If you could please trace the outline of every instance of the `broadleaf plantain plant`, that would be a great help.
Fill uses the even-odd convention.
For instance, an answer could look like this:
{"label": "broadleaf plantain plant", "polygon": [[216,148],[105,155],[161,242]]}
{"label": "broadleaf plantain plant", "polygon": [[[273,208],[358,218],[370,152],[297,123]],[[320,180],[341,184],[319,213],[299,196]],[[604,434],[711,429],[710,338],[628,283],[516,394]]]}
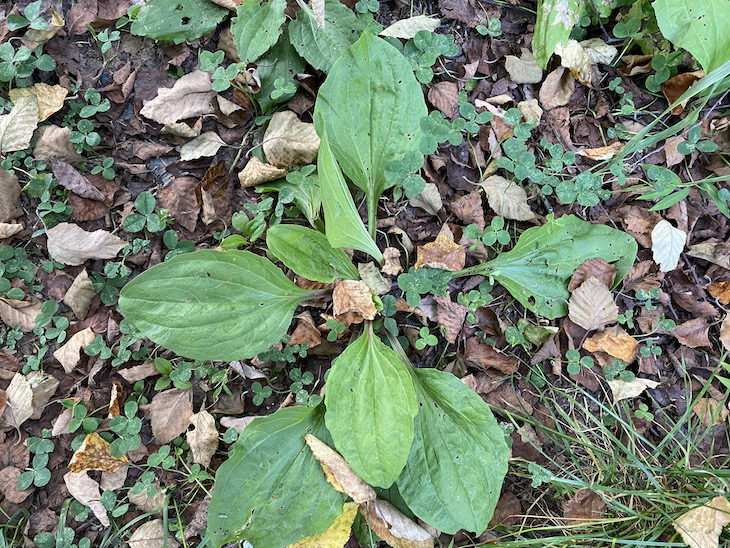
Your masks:
{"label": "broadleaf plantain plant", "polygon": [[[502,430],[481,398],[452,374],[433,369],[414,369],[392,337],[392,347],[383,343],[369,321],[361,333],[334,361],[328,377],[324,402],[314,407],[284,408],[267,417],[255,419],[239,437],[227,461],[219,468],[208,516],[208,533],[215,546],[244,539],[258,547],[282,547],[327,529],[342,512],[344,496],[332,488],[303,440],[308,432],[337,449],[359,476],[375,487],[396,489],[411,511],[423,521],[449,534],[464,529],[482,534],[491,519],[507,469],[508,447]],[[406,59],[392,45],[366,32],[334,64],[318,95],[314,117],[321,142],[318,163],[326,235],[309,228],[281,225],[268,229],[268,250],[297,274],[320,282],[358,278],[358,271],[340,247],[358,249],[382,262],[382,255],[374,240],[377,201],[390,184],[385,177],[385,164],[418,152],[423,135],[418,121],[427,113],[422,91]],[[218,360],[248,359],[279,342],[287,331],[298,303],[324,294],[297,288],[271,261],[249,252],[207,250],[178,256],[139,275],[121,291],[120,308],[139,331],[157,343],[187,358]],[[567,216],[526,231],[513,250],[488,263],[454,275],[483,273],[501,281],[527,308],[552,318],[565,314],[566,279],[584,259],[599,257],[616,264],[623,277],[636,256],[636,243],[624,233]],[[369,231],[361,220],[340,167],[366,197]]]}

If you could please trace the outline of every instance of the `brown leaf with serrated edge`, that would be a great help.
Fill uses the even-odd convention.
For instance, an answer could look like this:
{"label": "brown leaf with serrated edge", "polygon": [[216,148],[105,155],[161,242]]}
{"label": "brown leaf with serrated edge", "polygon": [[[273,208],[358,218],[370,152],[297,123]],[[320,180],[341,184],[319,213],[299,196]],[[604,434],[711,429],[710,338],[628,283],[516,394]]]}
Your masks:
{"label": "brown leaf with serrated edge", "polygon": [[572,292],[568,305],[570,319],[579,326],[589,331],[596,329],[602,329],[607,325],[615,323],[618,318],[618,308],[615,304],[611,292],[601,281],[594,277],[590,277],[579,287]]}
{"label": "brown leaf with serrated edge", "polygon": [[724,496],[716,496],[710,501],[683,514],[675,520],[674,527],[680,534],[684,542],[691,548],[715,548],[719,546],[719,537],[724,527],[730,523],[730,503]]}
{"label": "brown leaf with serrated edge", "polygon": [[583,348],[591,352],[601,351],[609,354],[630,364],[635,357],[638,342],[621,327],[617,325],[596,333],[584,342]]}
{"label": "brown leaf with serrated edge", "polygon": [[150,404],[142,406],[143,411],[149,416],[155,442],[159,444],[166,444],[170,442],[187,429],[192,412],[192,390],[171,389],[157,394]]}
{"label": "brown leaf with serrated edge", "polygon": [[280,111],[274,114],[265,133],[262,146],[268,162],[274,166],[282,168],[298,164],[310,164],[316,159],[320,141],[312,123],[301,122],[295,113],[291,111]]}
{"label": "brown leaf with serrated edge", "polygon": [[270,164],[266,164],[256,157],[252,157],[241,172],[239,172],[238,177],[242,188],[249,188],[267,182],[273,181],[284,178],[288,173],[286,169],[277,167]]}
{"label": "brown leaf with serrated edge", "polygon": [[98,482],[90,478],[86,470],[78,473],[69,472],[64,475],[64,481],[69,492],[74,498],[83,504],[90,507],[96,517],[104,527],[109,527],[110,525],[106,510],[99,500],[101,496]]}
{"label": "brown leaf with serrated edge", "polygon": [[165,545],[165,534],[166,532],[164,523],[162,519],[155,519],[138,526],[127,542],[129,548],[165,548],[178,548],[180,545],[175,539],[172,533],[167,534],[167,540]]}
{"label": "brown leaf with serrated edge", "polygon": [[679,342],[691,348],[695,348],[703,346],[712,346],[709,337],[709,326],[703,317],[699,317],[677,325],[671,334],[675,336]]}
{"label": "brown leaf with serrated edge", "polygon": [[586,280],[591,277],[595,277],[604,285],[609,288],[613,286],[618,269],[598,257],[584,261],[574,272],[568,286],[568,291],[572,292]]}
{"label": "brown leaf with serrated edge", "polygon": [[122,386],[119,382],[113,381],[111,389],[110,400],[108,411],[108,418],[113,418],[117,416],[121,415],[122,409],[124,403],[123,390]]}
{"label": "brown leaf with serrated edge", "polygon": [[181,120],[214,113],[211,101],[215,94],[211,86],[211,79],[209,74],[199,70],[183,76],[176,81],[172,88],[159,88],[157,97],[146,103],[139,113],[143,116],[164,125],[174,123]]}
{"label": "brown leaf with serrated edge", "polygon": [[101,470],[113,473],[117,471],[123,466],[127,464],[128,460],[125,455],[120,458],[113,457],[110,448],[110,443],[103,439],[98,433],[95,432],[87,435],[82,444],[73,455],[68,465],[70,470],[75,473],[79,473],[85,470]]}
{"label": "brown leaf with serrated edge", "polygon": [[375,491],[356,474],[342,456],[314,436],[307,434],[303,437],[322,467],[328,482],[339,492],[347,494],[357,503],[373,501],[377,498]]}
{"label": "brown leaf with serrated edge", "polygon": [[606,502],[596,493],[587,488],[583,488],[578,490],[572,498],[564,504],[564,516],[568,525],[575,525],[585,523],[589,523],[603,518],[606,508]]}
{"label": "brown leaf with serrated edge", "polygon": [[218,432],[215,426],[215,420],[212,415],[203,409],[198,413],[191,415],[190,422],[194,428],[186,433],[186,440],[193,454],[193,462],[206,467],[210,466],[210,462],[218,447]]}
{"label": "brown leaf with serrated edge", "polygon": [[37,142],[33,152],[35,158],[48,161],[54,158],[58,158],[70,164],[76,164],[84,159],[77,153],[73,143],[70,142],[69,137],[71,132],[70,128],[51,125],[39,128],[37,132]]}
{"label": "brown leaf with serrated edge", "polygon": [[35,319],[41,312],[41,303],[33,303],[2,298],[0,296],[0,318],[8,327],[13,328],[20,323],[20,330],[24,332],[29,332],[35,330]]}
{"label": "brown leaf with serrated edge", "polygon": [[290,545],[286,548],[343,548],[347,543],[352,533],[352,526],[357,515],[359,506],[356,502],[346,502],[343,506],[343,512],[337,517],[329,528],[318,534],[307,537]]}
{"label": "brown leaf with serrated edge", "polygon": [[698,398],[692,409],[699,418],[704,426],[709,427],[709,426],[723,424],[727,419],[730,414],[730,411],[724,406],[722,402],[710,397],[711,398]]}
{"label": "brown leaf with serrated edge", "polygon": [[0,222],[7,222],[20,216],[24,213],[20,203],[21,187],[17,177],[0,168]]}
{"label": "brown leaf with serrated edge", "polygon": [[429,267],[456,272],[464,268],[466,257],[466,249],[458,244],[451,238],[447,235],[442,233],[437,237],[435,241],[422,246],[417,246],[417,261],[413,268]]}
{"label": "brown leaf with serrated edge", "polygon": [[53,173],[56,178],[61,185],[69,190],[82,197],[94,200],[101,201],[105,200],[106,196],[89,182],[87,178],[69,164],[58,158],[53,158],[50,162]]}
{"label": "brown leaf with serrated edge", "polygon": [[383,252],[384,264],[382,268],[383,274],[390,276],[395,276],[404,270],[403,269],[400,263],[400,250],[392,247],[387,247]]}
{"label": "brown leaf with serrated edge", "polygon": [[347,325],[360,323],[364,320],[373,320],[377,314],[377,310],[373,302],[372,293],[370,289],[364,282],[356,280],[337,280],[332,296],[333,302],[333,313],[336,320]]}
{"label": "brown leaf with serrated edge", "polygon": [[360,511],[373,531],[392,548],[433,548],[435,539],[428,532],[404,515],[391,504],[382,500],[377,500],[367,503],[361,503]]}
{"label": "brown leaf with serrated edge", "polygon": [[498,351],[475,336],[473,336],[467,339],[464,352],[464,358],[466,363],[480,368],[484,370],[493,369],[500,370],[504,375],[509,375],[517,371],[519,367],[519,362],[516,357],[509,356]]}
{"label": "brown leaf with serrated edge", "polygon": [[70,307],[78,320],[83,320],[86,316],[90,307],[91,301],[96,293],[85,267],[76,277],[64,296],[63,303]]}
{"label": "brown leaf with serrated edge", "polygon": [[76,333],[68,339],[66,343],[55,351],[53,355],[61,364],[67,373],[71,373],[78,364],[81,358],[81,352],[85,347],[89,345],[94,341],[96,334],[91,327],[90,327]]}
{"label": "brown leaf with serrated edge", "polygon": [[187,177],[178,177],[164,187],[158,190],[157,197],[160,207],[168,209],[176,220],[182,227],[191,232],[195,230],[200,207],[195,190],[199,183],[197,178]]}
{"label": "brown leaf with serrated edge", "polygon": [[711,296],[718,299],[722,305],[726,305],[730,304],[730,281],[725,281],[721,282],[715,282],[708,285],[707,289]]}

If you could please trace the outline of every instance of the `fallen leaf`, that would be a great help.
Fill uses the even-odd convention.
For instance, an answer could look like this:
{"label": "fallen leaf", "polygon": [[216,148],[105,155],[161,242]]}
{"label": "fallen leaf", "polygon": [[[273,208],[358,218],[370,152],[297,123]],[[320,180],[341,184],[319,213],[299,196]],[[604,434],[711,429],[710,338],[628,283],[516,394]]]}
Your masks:
{"label": "fallen leaf", "polygon": [[455,343],[461,331],[465,318],[469,311],[467,307],[452,301],[450,296],[446,295],[432,298],[436,304],[436,313],[435,320],[439,325],[445,329],[444,339],[451,344]]}
{"label": "fallen leaf", "polygon": [[157,394],[150,403],[141,407],[149,417],[154,438],[156,443],[162,445],[170,442],[187,429],[192,413],[192,390],[171,389]]}
{"label": "fallen leaf", "polygon": [[707,427],[714,425],[719,425],[725,422],[730,414],[730,411],[720,402],[715,399],[710,397],[711,398],[698,398],[692,409],[694,412],[700,419],[703,425]]}
{"label": "fallen leaf", "polygon": [[337,517],[329,528],[323,532],[313,536],[307,537],[295,543],[289,545],[287,548],[343,548],[348,541],[351,535],[352,526],[356,517],[359,505],[355,502],[348,502],[343,504],[343,512]]}
{"label": "fallen leaf", "polygon": [[570,71],[561,66],[552,71],[545,79],[540,88],[539,97],[540,102],[544,108],[549,110],[555,108],[567,105],[574,91],[575,85],[575,78]]}
{"label": "fallen leaf", "polygon": [[111,386],[110,399],[107,416],[109,419],[121,415],[122,409],[124,402],[123,390],[122,386],[119,382],[113,381]]}
{"label": "fallen leaf", "polygon": [[722,305],[726,305],[730,304],[730,281],[725,281],[721,282],[715,282],[708,285],[707,289],[711,296],[718,299]]}
{"label": "fallen leaf", "polygon": [[593,64],[600,64],[611,65],[618,52],[617,48],[608,44],[599,38],[593,38],[579,42],[581,46],[591,59]]}
{"label": "fallen leaf", "polygon": [[580,488],[570,500],[564,503],[564,517],[569,525],[574,525],[593,522],[603,518],[607,506],[604,500],[596,493],[587,488]]}
{"label": "fallen leaf", "polygon": [[25,149],[29,147],[34,132],[38,124],[38,102],[35,95],[26,95],[18,98],[8,114],[0,116],[0,153],[5,154]]}
{"label": "fallen leaf", "polygon": [[189,161],[198,159],[202,157],[210,157],[214,156],[222,146],[226,146],[226,143],[222,140],[218,134],[212,131],[209,131],[204,133],[182,146],[180,150],[180,158],[184,161]]}
{"label": "fallen leaf", "polygon": [[424,267],[436,268],[455,272],[462,270],[465,266],[466,254],[466,248],[456,243],[447,235],[442,233],[437,237],[435,241],[417,247],[417,261],[414,266],[415,270]]}
{"label": "fallen leaf", "polygon": [[426,531],[404,515],[391,504],[381,500],[377,500],[367,503],[361,503],[360,508],[361,514],[366,518],[369,525],[376,534],[393,548],[433,548],[435,539]]}
{"label": "fallen leaf", "polygon": [[71,373],[78,364],[81,358],[80,352],[95,340],[96,334],[91,327],[90,327],[76,333],[68,339],[66,343],[55,351],[53,355],[62,365],[66,373]]}
{"label": "fallen leaf", "polygon": [[169,210],[178,223],[188,231],[194,231],[196,226],[200,207],[195,190],[198,186],[200,181],[197,178],[185,176],[176,178],[166,186],[158,190],[157,195],[160,206]]}
{"label": "fallen leaf", "polygon": [[725,497],[717,496],[707,503],[685,513],[676,519],[674,527],[681,536],[684,542],[691,548],[719,548],[719,537],[724,527],[730,523],[730,503]]}
{"label": "fallen leaf", "polygon": [[98,483],[89,477],[87,471],[76,473],[70,471],[64,475],[64,481],[69,492],[74,498],[84,505],[89,506],[96,517],[104,527],[109,527],[110,525],[106,510],[99,500],[101,496]]}
{"label": "fallen leaf", "polygon": [[37,83],[33,86],[28,88],[17,88],[10,90],[9,95],[12,102],[15,103],[19,97],[27,95],[34,95],[38,104],[39,113],[38,118],[39,123],[46,120],[49,117],[63,108],[65,99],[68,93],[68,90],[59,85],[50,85],[43,83]]}
{"label": "fallen leaf", "polygon": [[666,220],[661,220],[654,228],[651,233],[653,259],[660,267],[660,271],[667,272],[673,270],[677,267],[680,255],[684,248],[687,236],[685,232],[675,227]]}
{"label": "fallen leaf", "polygon": [[90,183],[88,179],[77,170],[69,164],[58,158],[52,158],[50,162],[54,175],[61,185],[81,197],[99,201],[103,201],[107,198],[103,193]]}
{"label": "fallen leaf", "polygon": [[85,231],[75,224],[65,223],[61,223],[46,231],[48,252],[53,259],[63,264],[73,266],[80,265],[88,259],[110,259],[115,258],[119,251],[126,246],[127,242],[116,236],[103,230],[97,230],[93,232]]}
{"label": "fallen leaf", "polygon": [[123,488],[126,481],[129,469],[129,464],[122,466],[114,473],[103,471],[101,474],[100,487],[102,491],[115,491]]}
{"label": "fallen leaf", "polygon": [[183,76],[176,81],[172,88],[159,88],[157,97],[146,103],[139,113],[146,117],[163,125],[172,124],[180,120],[215,113],[211,101],[216,93],[212,90],[210,75],[206,72],[198,70]]}
{"label": "fallen leaf", "polygon": [[619,379],[606,381],[611,389],[613,397],[613,402],[616,403],[621,400],[636,397],[643,393],[648,388],[655,389],[659,384],[659,382],[648,380],[650,379],[636,378],[633,380],[628,382]]}
{"label": "fallen leaf", "polygon": [[126,456],[119,458],[112,456],[110,447],[110,443],[103,439],[99,434],[94,432],[86,436],[82,444],[74,453],[68,465],[70,470],[74,473],[79,473],[86,470],[101,470],[113,473],[117,472],[120,468],[128,464],[128,460]]}
{"label": "fallen leaf", "polygon": [[133,384],[140,380],[143,380],[152,376],[161,375],[152,361],[148,361],[140,365],[117,370],[116,372],[126,381],[131,384]]}
{"label": "fallen leaf", "polygon": [[22,231],[24,228],[23,224],[19,223],[8,223],[0,222],[0,240],[10,237]]}
{"label": "fallen leaf", "polygon": [[373,488],[361,479],[351,468],[340,454],[312,435],[306,434],[304,438],[316,459],[320,462],[328,482],[339,492],[346,494],[358,503],[376,500],[377,496]]}
{"label": "fallen leaf", "polygon": [[437,215],[442,208],[443,204],[441,196],[437,186],[433,183],[426,183],[424,190],[421,193],[414,195],[409,198],[409,204],[413,207],[420,207],[432,215]]}
{"label": "fallen leaf", "polygon": [[534,214],[527,203],[527,196],[523,188],[515,182],[506,179],[498,175],[492,175],[479,184],[485,191],[489,205],[498,215],[507,219],[527,221],[534,218]]}
{"label": "fallen leaf", "polygon": [[193,454],[193,462],[200,464],[205,467],[209,466],[210,462],[218,447],[218,432],[215,426],[215,420],[212,415],[203,409],[198,413],[191,415],[189,419],[194,428],[186,433],[186,440]]}
{"label": "fallen leaf", "polygon": [[[680,97],[696,82],[700,79],[705,76],[705,72],[701,70],[694,72],[679,74],[665,81],[661,86],[661,90],[670,106]],[[689,98],[687,98],[681,103],[675,106],[670,112],[677,116],[683,112]]]}
{"label": "fallen leaf", "polygon": [[289,345],[307,343],[310,349],[320,345],[322,341],[321,334],[315,325],[310,312],[306,310],[305,312],[297,316],[297,324],[295,329],[290,336],[291,339]]}
{"label": "fallen leaf", "polygon": [[478,189],[476,189],[471,192],[451,202],[451,212],[467,224],[476,224],[480,232],[484,231],[486,224],[482,203],[482,199]]}
{"label": "fallen leaf", "polygon": [[6,391],[7,397],[7,405],[0,419],[0,424],[4,426],[10,426],[18,429],[33,413],[33,395],[31,386],[25,376],[20,373],[16,373],[12,379]]}
{"label": "fallen leaf", "polygon": [[21,188],[17,177],[0,168],[0,222],[4,223],[23,215],[23,210],[20,202]]}
{"label": "fallen leaf", "polygon": [[505,56],[505,68],[509,74],[512,81],[518,84],[533,84],[540,83],[543,78],[543,71],[538,65],[532,53],[524,47],[520,58],[510,55]]}
{"label": "fallen leaf", "polygon": [[65,24],[63,17],[50,7],[48,10],[51,14],[51,20],[47,25],[45,29],[41,30],[30,28],[27,30],[21,39],[21,41],[28,49],[32,51],[44,44],[53,37]]}
{"label": "fallen leaf", "polygon": [[76,277],[64,296],[63,303],[70,307],[78,320],[83,320],[86,316],[89,310],[91,302],[96,293],[85,267]]}
{"label": "fallen leaf", "polygon": [[466,340],[464,354],[464,358],[466,362],[482,369],[486,371],[491,368],[501,371],[504,375],[510,375],[516,372],[519,367],[519,361],[514,357],[502,353],[485,343],[474,335]]}
{"label": "fallen leaf", "polygon": [[538,100],[533,98],[534,99],[520,101],[517,105],[517,109],[521,112],[523,121],[530,123],[536,123],[540,121],[544,112],[540,106]]}
{"label": "fallen leaf", "polygon": [[165,490],[160,488],[158,483],[155,483],[156,491],[154,497],[149,497],[146,489],[138,494],[128,493],[129,500],[139,511],[147,513],[154,513],[158,512],[164,508],[166,500]]}
{"label": "fallen leaf", "polygon": [[404,270],[403,269],[400,263],[400,250],[392,247],[387,247],[383,252],[384,264],[382,268],[383,274],[390,276],[395,276]]}
{"label": "fallen leaf", "polygon": [[730,269],[730,245],[723,242],[706,242],[689,246],[687,253],[689,256],[705,260],[722,267],[726,269]]}
{"label": "fallen leaf", "polygon": [[0,471],[0,491],[8,502],[15,504],[19,504],[26,500],[35,490],[32,486],[22,491],[18,489],[18,482],[17,480],[21,473],[19,468],[12,466],[8,466]]}
{"label": "fallen leaf", "polygon": [[41,303],[32,303],[25,301],[20,301],[0,298],[0,318],[8,327],[13,328],[20,323],[20,330],[24,332],[29,332],[36,328],[35,323],[36,318],[41,312]]}
{"label": "fallen leaf", "polygon": [[227,428],[234,428],[239,434],[243,432],[246,427],[255,419],[259,417],[256,416],[248,416],[244,417],[222,417],[220,421],[221,425]]}
{"label": "fallen leaf", "polygon": [[575,289],[580,286],[583,282],[591,277],[595,277],[604,285],[609,288],[613,286],[618,269],[600,258],[594,258],[584,261],[574,272],[568,286],[568,291],[572,292]]}
{"label": "fallen leaf", "polygon": [[578,81],[590,88],[594,88],[599,79],[598,71],[595,68],[591,57],[585,49],[575,40],[569,39],[566,46],[559,42],[555,47],[555,53],[561,57],[561,65],[569,69]]}
{"label": "fallen leaf", "polygon": [[679,342],[691,348],[695,348],[703,346],[711,347],[711,343],[709,339],[709,326],[703,317],[699,317],[687,321],[677,325],[671,334],[675,336]]}
{"label": "fallen leaf", "polygon": [[721,325],[719,337],[725,349],[726,350],[730,351],[730,315],[726,315]]}
{"label": "fallen leaf", "polygon": [[384,295],[390,291],[392,285],[390,281],[382,276],[378,267],[374,263],[371,262],[367,263],[359,263],[357,266],[361,280],[377,295]]}
{"label": "fallen leaf", "polygon": [[162,519],[156,519],[145,523],[137,528],[127,542],[129,548],[177,548],[181,545],[175,540],[173,533],[164,534],[167,532]]}
{"label": "fallen leaf", "polygon": [[377,313],[370,288],[363,281],[353,280],[338,280],[332,293],[333,305],[333,313],[336,320],[347,325],[360,323],[364,320],[373,320]]}
{"label": "fallen leaf", "polygon": [[277,167],[288,167],[297,164],[310,164],[316,159],[320,141],[312,123],[301,122],[295,113],[291,111],[280,111],[274,114],[264,135],[263,144],[263,149],[269,163]]}
{"label": "fallen leaf", "polygon": [[672,136],[665,140],[664,150],[667,167],[671,167],[684,161],[685,156],[677,151],[680,144],[686,142],[685,138],[676,136]]}
{"label": "fallen leaf", "polygon": [[40,371],[35,371],[28,374],[26,378],[30,386],[32,395],[32,413],[30,417],[31,421],[40,419],[44,410],[52,396],[54,395],[61,381],[50,375],[45,374]]}
{"label": "fallen leaf", "polygon": [[380,36],[388,36],[407,40],[413,38],[421,30],[425,30],[432,32],[436,30],[441,23],[439,19],[423,15],[419,15],[399,20],[386,28],[380,34]]}
{"label": "fallen leaf", "polygon": [[595,161],[604,161],[612,158],[622,150],[624,146],[624,144],[618,141],[607,146],[595,148],[578,150],[575,154],[583,156]]}
{"label": "fallen leaf", "polygon": [[76,164],[83,160],[82,156],[78,154],[73,144],[69,139],[71,132],[70,128],[52,125],[39,128],[37,135],[37,142],[33,152],[35,158],[40,160],[49,161],[53,158],[57,158],[70,164]]}
{"label": "fallen leaf", "polygon": [[633,361],[636,355],[636,350],[638,342],[622,328],[617,325],[602,331],[598,332],[584,342],[583,348],[591,352],[605,352],[614,357],[629,363]]}
{"label": "fallen leaf", "polygon": [[237,175],[242,188],[249,188],[267,182],[273,181],[284,178],[288,173],[286,169],[277,167],[263,162],[258,158],[254,156],[248,162],[242,171]]}
{"label": "fallen leaf", "polygon": [[456,115],[459,107],[458,86],[455,82],[443,81],[435,84],[430,87],[428,93],[428,99],[430,103],[448,118],[451,119]]}
{"label": "fallen leaf", "polygon": [[602,282],[595,277],[591,277],[579,287],[573,291],[568,302],[569,316],[572,321],[581,327],[589,331],[597,329],[602,329],[607,325],[615,323],[618,318],[618,308],[614,302],[611,292]]}
{"label": "fallen leaf", "polygon": [[192,127],[184,122],[177,122],[165,124],[161,131],[162,134],[174,135],[174,136],[191,139],[200,136],[202,127],[201,119],[200,117]]}

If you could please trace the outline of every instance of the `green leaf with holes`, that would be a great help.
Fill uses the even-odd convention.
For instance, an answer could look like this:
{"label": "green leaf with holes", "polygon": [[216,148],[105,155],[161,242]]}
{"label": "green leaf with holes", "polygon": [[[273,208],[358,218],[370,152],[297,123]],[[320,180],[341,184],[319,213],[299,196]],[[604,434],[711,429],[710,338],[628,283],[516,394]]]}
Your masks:
{"label": "green leaf with holes", "polygon": [[223,21],[230,11],[207,0],[149,0],[145,6],[139,11],[129,30],[134,34],[157,40],[171,42],[177,44],[187,40],[194,40],[214,31],[218,24]]}
{"label": "green leaf with holes", "polygon": [[284,11],[286,7],[286,0],[270,0],[266,1],[254,0],[243,0],[242,4],[237,8],[237,16],[232,19],[231,30],[240,60],[245,63],[253,62],[269,50],[278,41],[282,26],[286,18]]}

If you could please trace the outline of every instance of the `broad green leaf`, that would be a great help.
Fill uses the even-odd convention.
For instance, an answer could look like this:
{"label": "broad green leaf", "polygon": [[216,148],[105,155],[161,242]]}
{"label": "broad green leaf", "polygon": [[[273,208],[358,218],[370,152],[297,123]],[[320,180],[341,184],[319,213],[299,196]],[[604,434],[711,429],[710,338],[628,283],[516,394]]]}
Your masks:
{"label": "broad green leaf", "polygon": [[509,453],[504,434],[487,405],[475,392],[453,375],[434,369],[411,369],[419,402],[419,411],[415,421],[415,436],[407,464],[397,481],[399,491],[410,509],[422,520],[445,533],[452,534],[461,529],[481,534],[487,527],[498,501],[506,472]]}
{"label": "broad green leaf", "polygon": [[215,547],[244,539],[258,547],[282,548],[305,537],[317,534],[327,529],[342,511],[343,495],[335,491],[327,482],[321,467],[304,441],[304,435],[309,433],[331,446],[331,440],[323,422],[324,406],[320,405],[313,408],[303,407],[283,408],[266,417],[256,419],[248,425],[235,444],[229,459],[217,470],[215,485],[208,513],[208,531]]}
{"label": "broad green leaf", "polygon": [[254,0],[243,0],[242,4],[237,7],[237,16],[232,19],[231,29],[239,56],[242,62],[246,63],[255,61],[272,47],[278,40],[281,32],[281,28],[285,20],[284,10],[286,6],[286,0],[270,0],[266,1]]}
{"label": "broad green leaf", "polygon": [[408,152],[418,151],[422,139],[421,120],[428,114],[421,86],[414,76],[410,63],[395,47],[365,31],[359,40],[338,58],[318,93],[314,117],[315,126],[320,137],[326,130],[332,152],[339,162],[344,172],[366,195],[371,234],[374,234],[374,220],[378,198],[390,184],[385,177],[386,166],[392,161],[399,160]]}
{"label": "broad green leaf", "polygon": [[635,260],[638,246],[635,240],[628,234],[604,225],[594,224],[579,219],[571,214],[555,219],[549,218],[545,225],[528,229],[520,237],[514,248],[497,256],[494,260],[464,272],[482,274],[492,276],[510,292],[526,308],[549,319],[561,317],[567,314],[567,301],[570,296],[567,285],[575,269],[587,259],[600,258],[618,268],[617,283],[628,272]]}
{"label": "broad green leaf", "polygon": [[306,5],[302,5],[302,9],[297,13],[296,18],[289,26],[291,43],[300,55],[305,59],[315,68],[324,72],[329,72],[333,64],[348,47],[355,43],[364,28],[352,10],[348,8],[338,0],[330,0],[325,2],[325,28],[319,28],[312,10]]}
{"label": "broad green leaf", "polygon": [[322,204],[317,174],[314,173],[301,182],[291,183],[285,180],[281,180],[260,185],[255,188],[256,192],[278,192],[280,195],[284,193],[291,193],[293,203],[304,214],[311,225],[315,227],[315,222],[319,217]]}
{"label": "broad green leaf", "polygon": [[550,58],[554,52],[557,43],[566,44],[571,31],[579,20],[584,8],[584,0],[540,0],[538,4],[537,17],[532,45],[534,57],[541,68],[545,69]]}
{"label": "broad green leaf", "polygon": [[231,12],[227,9],[219,6],[208,0],[187,0],[183,2],[176,0],[149,0],[145,6],[141,9],[132,24],[130,30],[133,34],[163,41],[171,41],[177,44],[187,40],[194,40],[213,31],[220,22]]}
{"label": "broad green leaf", "polygon": [[269,250],[289,268],[297,274],[310,280],[328,283],[338,279],[359,279],[358,271],[349,258],[342,250],[333,248],[329,243],[325,235],[315,230],[301,226],[282,224],[269,228],[266,239]]}
{"label": "broad green leaf", "polygon": [[333,248],[350,248],[366,252],[382,264],[383,260],[382,254],[368,233],[358,213],[346,182],[329,146],[328,134],[322,130],[318,130],[321,140],[317,161],[321,196],[324,213],[327,239]]}
{"label": "broad green leaf", "polygon": [[325,398],[327,409],[325,417],[327,427],[332,435],[336,448],[348,462],[357,475],[372,486],[387,488],[396,480],[406,464],[414,436],[414,418],[419,410],[412,380],[406,367],[391,348],[385,346],[374,333],[369,323],[365,332],[334,361],[328,377]]}
{"label": "broad green leaf", "polygon": [[144,336],[182,356],[194,359],[231,361],[250,358],[278,343],[286,333],[298,304],[311,297],[313,293],[298,288],[277,268],[268,260],[249,252],[205,250],[177,256],[142,273],[124,287],[120,296],[119,305],[125,315]]}
{"label": "broad green leaf", "polygon": [[695,57],[704,70],[708,73],[730,60],[730,12],[730,5],[727,0],[654,0],[653,5],[658,25],[664,37],[676,46],[686,49]]}
{"label": "broad green leaf", "polygon": [[278,42],[261,57],[258,62],[258,73],[261,84],[261,90],[256,96],[260,107],[263,112],[267,112],[276,104],[284,103],[294,95],[285,94],[273,100],[270,95],[275,88],[274,82],[278,79],[282,79],[284,84],[293,83],[298,86],[293,76],[304,72],[306,64],[290,43],[287,26],[283,26]]}

